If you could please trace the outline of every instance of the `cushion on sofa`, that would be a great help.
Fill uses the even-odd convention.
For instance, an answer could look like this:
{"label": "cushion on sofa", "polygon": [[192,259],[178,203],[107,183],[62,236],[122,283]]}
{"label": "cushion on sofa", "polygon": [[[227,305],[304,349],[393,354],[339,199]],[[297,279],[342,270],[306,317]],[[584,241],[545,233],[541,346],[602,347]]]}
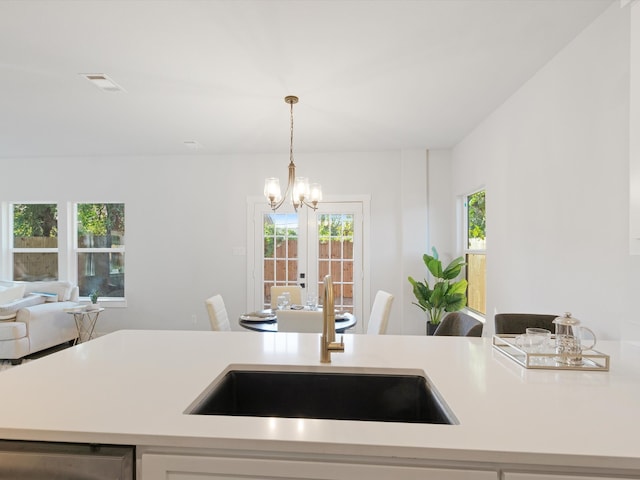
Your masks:
{"label": "cushion on sofa", "polygon": [[5,288],[0,292],[0,305],[10,303],[14,301],[23,297],[25,293],[25,284],[19,284],[11,287]]}
{"label": "cushion on sofa", "polygon": [[21,298],[5,304],[0,304],[0,321],[14,318],[18,310],[22,308],[33,306],[45,303],[45,298],[41,296],[37,295],[28,295],[28,296]]}
{"label": "cushion on sofa", "polygon": [[48,302],[65,301],[69,299],[72,287],[71,283],[63,281],[35,281],[33,282],[25,282],[24,284],[26,293],[37,293],[50,294],[46,298]]}

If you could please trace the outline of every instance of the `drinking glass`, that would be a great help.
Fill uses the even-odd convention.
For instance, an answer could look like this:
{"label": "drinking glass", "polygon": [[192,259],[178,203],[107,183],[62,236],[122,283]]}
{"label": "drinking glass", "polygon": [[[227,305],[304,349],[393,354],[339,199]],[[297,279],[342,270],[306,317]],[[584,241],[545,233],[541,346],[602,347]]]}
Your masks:
{"label": "drinking glass", "polygon": [[538,328],[527,328],[525,334],[516,337],[515,341],[516,345],[523,349],[525,351],[533,353],[537,353],[544,352],[550,345],[551,333],[549,330]]}
{"label": "drinking glass", "polygon": [[306,305],[309,310],[313,311],[317,310],[318,304],[318,298],[315,294],[311,293],[308,293],[306,301]]}

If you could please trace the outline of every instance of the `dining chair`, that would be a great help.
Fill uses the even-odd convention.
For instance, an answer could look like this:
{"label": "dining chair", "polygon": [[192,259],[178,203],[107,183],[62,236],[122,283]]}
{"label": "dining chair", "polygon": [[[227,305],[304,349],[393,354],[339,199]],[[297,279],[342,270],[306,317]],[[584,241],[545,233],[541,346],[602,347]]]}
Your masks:
{"label": "dining chair", "polygon": [[290,332],[313,333],[321,333],[323,328],[323,311],[291,310],[279,310],[276,312],[277,320],[278,332]]}
{"label": "dining chair", "polygon": [[385,334],[387,329],[388,322],[393,299],[393,295],[385,291],[379,290],[376,294],[372,307],[367,328],[367,334],[375,335],[376,334]]}
{"label": "dining chair", "polygon": [[483,323],[469,315],[461,312],[451,312],[445,316],[435,331],[433,336],[455,336],[482,337]]}
{"label": "dining chair", "polygon": [[205,302],[212,330],[217,331],[230,331],[231,329],[226,308],[222,296],[218,294],[206,299]]}
{"label": "dining chair", "polygon": [[553,333],[555,329],[553,322],[558,315],[521,313],[502,313],[494,315],[495,334],[522,334],[526,333],[526,328],[541,328],[549,330]]}
{"label": "dining chair", "polygon": [[290,296],[290,305],[302,305],[302,288],[298,285],[285,285],[283,286],[272,286],[270,290],[271,300],[271,307],[274,311],[277,307],[277,300],[278,296],[285,292],[289,292]]}

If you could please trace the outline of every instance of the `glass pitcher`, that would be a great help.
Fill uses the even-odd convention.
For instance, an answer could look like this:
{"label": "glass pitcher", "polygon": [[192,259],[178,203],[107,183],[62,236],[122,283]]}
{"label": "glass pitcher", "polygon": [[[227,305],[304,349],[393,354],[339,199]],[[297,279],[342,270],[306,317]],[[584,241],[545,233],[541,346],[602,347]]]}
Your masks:
{"label": "glass pitcher", "polygon": [[[596,337],[593,331],[586,327],[580,325],[580,321],[572,317],[571,313],[567,312],[562,316],[554,319],[555,329],[556,359],[560,363],[573,366],[582,365],[583,361],[582,356],[582,352],[593,348],[596,344]],[[586,347],[582,345],[582,336],[583,332],[588,332],[592,338],[592,344]]]}

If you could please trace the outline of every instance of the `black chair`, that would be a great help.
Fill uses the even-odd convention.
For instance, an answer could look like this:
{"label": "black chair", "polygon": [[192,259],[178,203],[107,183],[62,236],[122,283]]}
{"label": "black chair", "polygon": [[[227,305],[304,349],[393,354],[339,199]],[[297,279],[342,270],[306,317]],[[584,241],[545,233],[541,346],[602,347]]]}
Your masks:
{"label": "black chair", "polygon": [[455,336],[482,337],[483,323],[469,315],[459,312],[452,312],[445,317],[435,331],[433,335],[436,336]]}
{"label": "black chair", "polygon": [[526,328],[541,328],[554,332],[555,328],[553,321],[558,315],[518,313],[502,313],[495,315],[494,319],[495,331],[496,334],[522,334],[526,333]]}

